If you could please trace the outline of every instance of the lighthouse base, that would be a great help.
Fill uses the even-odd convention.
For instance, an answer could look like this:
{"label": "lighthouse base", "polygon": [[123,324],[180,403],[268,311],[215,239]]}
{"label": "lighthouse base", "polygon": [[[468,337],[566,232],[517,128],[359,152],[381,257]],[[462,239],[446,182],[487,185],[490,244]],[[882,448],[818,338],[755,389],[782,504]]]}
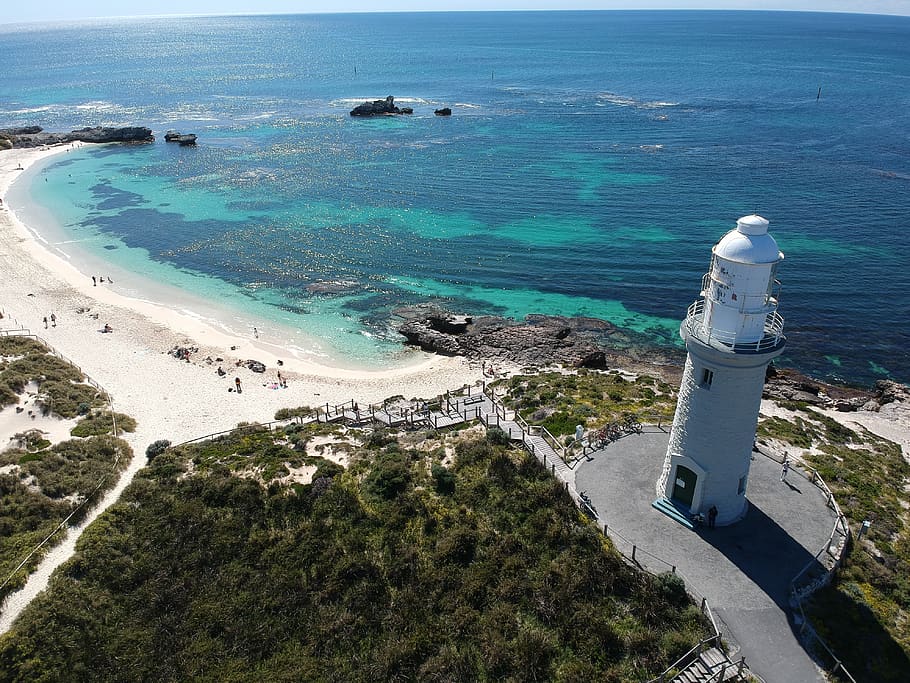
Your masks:
{"label": "lighthouse base", "polygon": [[690,518],[697,515],[707,520],[711,506],[716,508],[715,526],[725,526],[736,523],[744,517],[749,509],[745,494],[749,463],[748,457],[741,465],[741,476],[722,478],[704,468],[697,460],[683,455],[673,455],[668,458],[668,475],[663,482],[663,489],[657,491],[658,500],[664,499],[678,511]]}

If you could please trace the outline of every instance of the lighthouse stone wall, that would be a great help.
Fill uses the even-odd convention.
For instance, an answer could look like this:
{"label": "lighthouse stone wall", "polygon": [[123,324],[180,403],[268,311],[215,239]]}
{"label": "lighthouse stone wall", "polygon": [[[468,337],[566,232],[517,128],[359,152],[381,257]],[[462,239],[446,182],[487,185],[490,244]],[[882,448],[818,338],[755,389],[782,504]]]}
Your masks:
{"label": "lighthouse stone wall", "polygon": [[692,499],[691,511],[705,513],[713,504],[718,510],[717,523],[721,525],[732,523],[745,515],[747,507],[745,494],[766,367],[770,359],[768,354],[739,354],[719,351],[692,338],[687,338],[687,357],[669,444],[666,476],[657,494],[672,499],[678,476],[677,466],[681,465],[698,474]]}

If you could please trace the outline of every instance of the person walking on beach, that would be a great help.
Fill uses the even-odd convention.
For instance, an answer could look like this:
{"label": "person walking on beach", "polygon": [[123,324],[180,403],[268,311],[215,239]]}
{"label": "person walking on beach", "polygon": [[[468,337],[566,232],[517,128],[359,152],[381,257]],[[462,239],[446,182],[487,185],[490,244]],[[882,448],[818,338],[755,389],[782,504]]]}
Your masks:
{"label": "person walking on beach", "polygon": [[92,276],[93,284],[93,286],[97,286],[97,281],[96,276]]}
{"label": "person walking on beach", "polygon": [[257,340],[259,337],[258,329],[255,327],[253,327],[253,330],[254,336]]}
{"label": "person walking on beach", "polygon": [[48,319],[46,316],[43,318],[44,328],[47,329],[48,329]]}
{"label": "person walking on beach", "polygon": [[235,377],[235,385],[237,394],[242,393],[242,387],[241,380],[239,377]]}
{"label": "person walking on beach", "polygon": [[790,467],[788,459],[785,457],[783,461],[781,470],[780,479],[781,482],[784,482]]}
{"label": "person walking on beach", "polygon": [[52,327],[56,327],[56,317],[54,313],[51,313],[50,318]]}

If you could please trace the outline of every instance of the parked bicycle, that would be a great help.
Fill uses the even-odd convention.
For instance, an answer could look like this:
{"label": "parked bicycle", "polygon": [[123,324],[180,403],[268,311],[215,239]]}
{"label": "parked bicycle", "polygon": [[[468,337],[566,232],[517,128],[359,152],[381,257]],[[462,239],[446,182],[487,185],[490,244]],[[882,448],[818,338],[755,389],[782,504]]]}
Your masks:
{"label": "parked bicycle", "polygon": [[628,415],[623,422],[623,428],[626,433],[636,433],[641,434],[643,429],[642,423],[637,420],[636,416],[632,415]]}

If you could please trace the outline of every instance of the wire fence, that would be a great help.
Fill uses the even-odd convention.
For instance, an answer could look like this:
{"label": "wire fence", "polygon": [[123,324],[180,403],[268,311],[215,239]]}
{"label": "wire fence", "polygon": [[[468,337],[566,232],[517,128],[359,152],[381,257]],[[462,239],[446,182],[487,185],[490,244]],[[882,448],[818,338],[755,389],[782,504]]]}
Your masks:
{"label": "wire fence", "polygon": [[[820,648],[829,673],[838,676],[852,683],[856,683],[856,679],[851,675],[842,662],[817,632],[804,608],[804,603],[817,591],[830,584],[838,569],[842,566],[848,552],[852,535],[848,520],[841,510],[830,488],[814,468],[791,467],[790,471],[796,473],[818,488],[825,494],[826,505],[835,512],[835,522],[827,542],[795,577],[790,582],[790,604],[800,617],[799,636],[810,644],[816,645]],[[783,463],[786,457],[759,449],[759,454],[777,463]],[[818,567],[825,567],[820,573]],[[826,562],[825,557],[831,558]]]}

